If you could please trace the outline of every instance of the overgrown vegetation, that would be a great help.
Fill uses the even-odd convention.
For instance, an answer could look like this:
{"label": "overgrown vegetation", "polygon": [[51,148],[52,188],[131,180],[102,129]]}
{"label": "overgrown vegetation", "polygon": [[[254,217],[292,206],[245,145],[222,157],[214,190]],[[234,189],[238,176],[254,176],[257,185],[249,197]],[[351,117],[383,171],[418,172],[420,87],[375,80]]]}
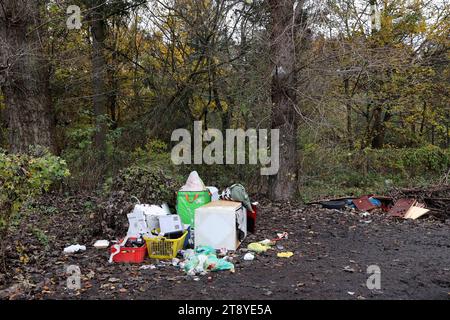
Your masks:
{"label": "overgrown vegetation", "polygon": [[65,160],[53,155],[47,150],[40,148],[35,148],[30,150],[30,154],[8,154],[5,150],[0,150],[0,245],[4,243],[4,238],[7,234],[10,222],[14,215],[18,213],[25,202],[36,197],[49,190],[53,184],[69,176],[69,172]]}
{"label": "overgrown vegetation", "polygon": [[358,151],[353,151],[338,149],[324,149],[317,146],[309,146],[302,152],[300,192],[304,200],[308,201],[312,199],[334,195],[339,196],[370,194],[378,193],[382,194],[395,187],[426,187],[436,183],[441,176],[450,169],[450,150],[445,150],[435,146],[429,145],[421,148],[406,148],[400,149],[392,148],[379,150],[369,149]]}

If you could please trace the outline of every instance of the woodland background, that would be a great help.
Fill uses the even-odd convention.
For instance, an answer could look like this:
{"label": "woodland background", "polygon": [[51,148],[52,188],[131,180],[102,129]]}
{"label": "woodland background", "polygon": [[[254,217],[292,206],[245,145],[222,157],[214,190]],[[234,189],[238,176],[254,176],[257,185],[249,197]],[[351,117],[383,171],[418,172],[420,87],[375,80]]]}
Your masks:
{"label": "woodland background", "polygon": [[[421,186],[448,182],[450,159],[449,56],[449,3],[443,0],[325,0],[147,0],[0,0],[0,184],[1,228],[4,232],[22,207],[43,193],[53,191],[66,198],[73,194],[87,193],[108,199],[126,197],[120,191],[139,195],[138,185],[145,187],[140,200],[161,201],[195,169],[207,184],[223,187],[239,181],[251,191],[276,200],[298,199],[307,201],[318,197],[382,192],[394,186]],[[179,128],[191,129],[197,120],[204,121],[205,128],[276,128],[281,130],[281,169],[278,175],[268,178],[260,177],[258,166],[174,166],[170,160],[172,130]],[[71,31],[67,26],[69,4],[81,7],[82,27]],[[99,208],[100,224],[109,216]]]}

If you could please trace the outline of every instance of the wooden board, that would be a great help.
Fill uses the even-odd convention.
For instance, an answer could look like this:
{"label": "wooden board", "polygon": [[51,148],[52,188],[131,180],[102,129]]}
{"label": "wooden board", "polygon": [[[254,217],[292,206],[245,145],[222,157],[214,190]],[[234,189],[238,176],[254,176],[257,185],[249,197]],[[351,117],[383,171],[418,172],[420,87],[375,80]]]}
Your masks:
{"label": "wooden board", "polygon": [[407,212],[404,217],[406,219],[413,219],[413,220],[417,219],[431,211],[427,209],[415,206],[412,206]]}

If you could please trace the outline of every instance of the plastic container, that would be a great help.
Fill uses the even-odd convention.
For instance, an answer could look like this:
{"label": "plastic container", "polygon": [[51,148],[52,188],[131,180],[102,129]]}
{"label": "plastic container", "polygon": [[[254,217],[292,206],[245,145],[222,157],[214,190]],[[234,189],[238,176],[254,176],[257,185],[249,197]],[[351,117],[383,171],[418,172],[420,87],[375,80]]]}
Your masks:
{"label": "plastic container", "polygon": [[195,230],[195,209],[196,209],[206,204],[211,202],[211,193],[207,190],[205,191],[179,191],[177,194],[177,213],[180,217],[183,224],[190,224],[191,228]]}
{"label": "plastic container", "polygon": [[163,260],[168,259],[172,259],[176,257],[178,252],[183,249],[187,235],[188,235],[188,231],[185,231],[182,237],[175,239],[168,239],[164,237],[153,237],[155,238],[144,237],[145,242],[146,240],[148,254],[150,258],[158,259]]}
{"label": "plastic container", "polygon": [[[147,248],[144,244],[144,246],[136,248],[125,247],[121,247],[119,253],[114,256],[113,257],[113,262],[118,263],[136,263],[138,264],[143,262],[147,253]],[[113,245],[110,250],[112,255],[115,251],[116,253],[116,247],[115,249]]]}

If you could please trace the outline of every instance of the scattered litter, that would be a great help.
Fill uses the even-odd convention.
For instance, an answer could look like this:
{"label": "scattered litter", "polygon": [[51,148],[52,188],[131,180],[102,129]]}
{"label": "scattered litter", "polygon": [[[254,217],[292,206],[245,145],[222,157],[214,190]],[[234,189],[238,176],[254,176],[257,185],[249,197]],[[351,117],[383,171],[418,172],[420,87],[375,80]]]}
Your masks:
{"label": "scattered litter", "polygon": [[266,239],[265,240],[258,242],[260,243],[267,246],[272,246],[276,243],[272,240]]}
{"label": "scattered litter", "polygon": [[370,215],[370,213],[368,212],[364,212],[360,213],[360,216],[363,217],[369,217]]}
{"label": "scattered litter", "polygon": [[405,215],[404,219],[410,219],[415,220],[431,211],[429,210],[421,207],[413,206],[413,207],[409,209]]}
{"label": "scattered litter", "polygon": [[244,255],[244,260],[247,261],[252,261],[256,258],[255,257],[252,253],[248,253]]}
{"label": "scattered litter", "polygon": [[406,219],[416,220],[431,211],[427,209],[426,210],[425,205],[419,203],[414,199],[401,199],[396,202],[394,206],[389,212],[393,217],[398,217]]}
{"label": "scattered litter", "polygon": [[172,265],[176,267],[177,266],[179,265],[180,261],[181,260],[177,258],[173,258],[172,261]]}
{"label": "scattered litter", "polygon": [[276,255],[280,258],[289,258],[293,256],[295,254],[292,252],[281,252]]}
{"label": "scattered litter", "polygon": [[348,204],[347,200],[338,200],[336,201],[326,201],[320,202],[323,208],[328,209],[336,209],[341,210],[339,209],[344,209]]}
{"label": "scattered litter", "polygon": [[398,217],[403,218],[409,209],[416,203],[416,199],[399,199],[395,204],[393,208],[388,213],[394,217]]}
{"label": "scattered litter", "polygon": [[343,271],[351,273],[355,273],[353,272],[357,271],[349,266],[346,266],[343,270]]}
{"label": "scattered litter", "polygon": [[68,254],[75,253],[82,251],[86,251],[86,246],[77,244],[78,245],[72,245],[65,248],[64,249],[64,253]]}
{"label": "scattered litter", "polygon": [[352,292],[348,291],[347,293],[350,295],[354,296],[355,294],[355,292]]}
{"label": "scattered litter", "polygon": [[288,232],[284,232],[282,233],[277,233],[278,238],[277,238],[272,241],[279,241],[284,239],[288,239],[288,234],[289,236]]}
{"label": "scattered litter", "polygon": [[363,211],[369,211],[374,209],[378,207],[378,206],[373,203],[379,204],[380,207],[382,203],[377,200],[376,201],[368,196],[364,196],[360,198],[353,200],[353,204],[355,205],[358,210]]}
{"label": "scattered litter", "polygon": [[186,262],[185,260],[184,270],[188,275],[193,276],[200,274],[201,275],[205,275],[209,271],[218,271],[229,270],[234,273],[234,265],[224,259],[219,259],[217,258],[215,249],[211,247],[206,246],[204,247],[200,247],[195,250],[195,255],[191,256]]}
{"label": "scattered litter", "polygon": [[139,268],[141,270],[152,270],[156,269],[156,266],[152,264],[150,265],[144,265]]}
{"label": "scattered litter", "polygon": [[109,247],[109,241],[107,240],[99,240],[95,242],[94,247],[98,249],[105,249]]}
{"label": "scattered litter", "polygon": [[248,249],[257,253],[260,253],[265,252],[272,247],[269,245],[264,244],[260,242],[256,242],[254,243],[250,243],[247,247]]}

